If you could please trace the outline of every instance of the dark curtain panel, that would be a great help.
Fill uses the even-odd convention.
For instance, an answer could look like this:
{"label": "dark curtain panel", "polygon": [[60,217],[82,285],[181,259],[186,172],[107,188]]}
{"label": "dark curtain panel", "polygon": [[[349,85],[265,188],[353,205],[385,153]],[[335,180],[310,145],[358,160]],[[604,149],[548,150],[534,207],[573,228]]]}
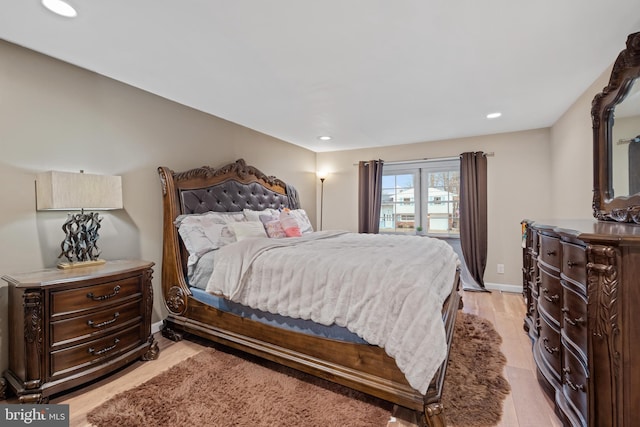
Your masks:
{"label": "dark curtain panel", "polygon": [[383,167],[383,160],[372,160],[368,161],[359,161],[359,233],[379,233],[379,218],[381,206],[382,173]]}
{"label": "dark curtain panel", "polygon": [[487,161],[484,152],[469,152],[461,154],[460,173],[460,241],[465,261],[471,275],[481,288],[485,289],[483,277],[486,266],[487,253]]}

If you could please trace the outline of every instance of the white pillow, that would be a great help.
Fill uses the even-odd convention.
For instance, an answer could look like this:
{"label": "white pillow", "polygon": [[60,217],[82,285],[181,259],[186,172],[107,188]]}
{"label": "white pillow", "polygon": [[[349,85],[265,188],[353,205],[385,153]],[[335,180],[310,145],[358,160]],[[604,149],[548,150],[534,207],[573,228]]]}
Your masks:
{"label": "white pillow", "polygon": [[212,223],[205,227],[202,223],[186,220],[181,222],[178,231],[189,254],[187,262],[188,272],[192,268],[203,255],[222,246],[220,237],[223,233],[223,229],[227,227],[225,224],[216,224]]}
{"label": "white pillow", "polygon": [[305,210],[301,209],[290,210],[291,215],[295,218],[298,225],[302,234],[307,233],[314,232],[313,227],[311,223]]}
{"label": "white pillow", "polygon": [[262,222],[258,221],[247,221],[245,222],[239,222],[231,223],[230,226],[233,230],[235,234],[237,241],[241,241],[246,239],[257,238],[264,238],[268,237],[263,226]]}
{"label": "white pillow", "polygon": [[243,213],[247,221],[260,221],[260,215],[267,215],[271,216],[279,214],[279,210],[270,208],[261,211],[246,209],[243,210]]}
{"label": "white pillow", "polygon": [[196,214],[182,215],[178,216],[174,222],[189,254],[187,266],[190,267],[196,263],[201,256],[210,251],[225,245],[236,241],[235,233],[228,225],[241,221],[246,221],[242,212],[226,213],[208,212],[201,214]]}

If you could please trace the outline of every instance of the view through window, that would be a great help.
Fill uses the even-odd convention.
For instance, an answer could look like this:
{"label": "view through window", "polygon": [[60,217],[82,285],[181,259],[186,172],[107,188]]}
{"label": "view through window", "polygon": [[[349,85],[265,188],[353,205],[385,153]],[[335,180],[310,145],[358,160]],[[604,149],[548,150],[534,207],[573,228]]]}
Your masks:
{"label": "view through window", "polygon": [[460,162],[458,157],[454,159],[405,162],[384,164],[383,168],[382,189],[382,199],[380,217],[380,233],[414,234],[421,230],[426,234],[452,237],[459,236],[459,216]]}

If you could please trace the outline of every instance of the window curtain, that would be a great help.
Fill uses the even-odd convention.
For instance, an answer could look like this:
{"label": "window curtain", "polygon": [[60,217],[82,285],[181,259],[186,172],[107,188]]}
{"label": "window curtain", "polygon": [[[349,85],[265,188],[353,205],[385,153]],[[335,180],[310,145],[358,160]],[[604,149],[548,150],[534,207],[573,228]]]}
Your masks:
{"label": "window curtain", "polygon": [[381,204],[383,160],[359,161],[359,233],[379,233],[379,228]]}
{"label": "window curtain", "polygon": [[487,256],[487,174],[487,160],[483,152],[467,152],[461,154],[460,173],[460,241],[463,255],[470,274],[477,283],[481,291],[485,289],[483,278],[486,266]]}

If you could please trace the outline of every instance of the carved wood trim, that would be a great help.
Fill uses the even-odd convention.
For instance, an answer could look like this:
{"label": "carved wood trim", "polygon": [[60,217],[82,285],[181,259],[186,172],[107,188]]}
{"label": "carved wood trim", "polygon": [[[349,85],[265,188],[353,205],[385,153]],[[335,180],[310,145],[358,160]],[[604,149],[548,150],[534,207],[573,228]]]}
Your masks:
{"label": "carved wood trim", "polygon": [[[611,383],[611,395],[610,400],[614,406],[618,404],[618,400],[620,380],[621,349],[619,324],[620,320],[619,293],[619,281],[617,263],[619,252],[615,247],[599,245],[588,245],[587,250],[588,300],[589,332],[595,345],[605,345],[608,361],[599,362],[608,366],[609,379],[602,379]],[[618,411],[612,407],[611,414],[612,425],[617,425]]]}
{"label": "carved wood trim", "polygon": [[426,423],[428,427],[446,427],[446,420],[444,410],[444,406],[440,403],[433,403],[425,405],[424,412],[424,416]]}
{"label": "carved wood trim", "polygon": [[39,388],[42,383],[42,366],[41,362],[43,351],[43,309],[42,302],[43,296],[41,291],[30,290],[23,293],[24,325],[25,353],[26,363],[25,388],[29,390]]}
{"label": "carved wood trim", "polygon": [[244,159],[239,159],[234,162],[216,169],[208,166],[205,166],[178,173],[171,171],[174,181],[178,181],[187,180],[195,178],[201,178],[208,179],[226,175],[232,174],[242,179],[246,179],[247,177],[254,176],[272,186],[278,186],[282,188],[286,188],[286,184],[282,181],[274,176],[268,176],[258,169],[252,166],[247,165]]}
{"label": "carved wood trim", "polygon": [[166,303],[168,309],[173,313],[178,314],[182,314],[186,309],[186,303],[185,296],[181,287],[177,286],[172,286],[169,290],[167,294]]}

